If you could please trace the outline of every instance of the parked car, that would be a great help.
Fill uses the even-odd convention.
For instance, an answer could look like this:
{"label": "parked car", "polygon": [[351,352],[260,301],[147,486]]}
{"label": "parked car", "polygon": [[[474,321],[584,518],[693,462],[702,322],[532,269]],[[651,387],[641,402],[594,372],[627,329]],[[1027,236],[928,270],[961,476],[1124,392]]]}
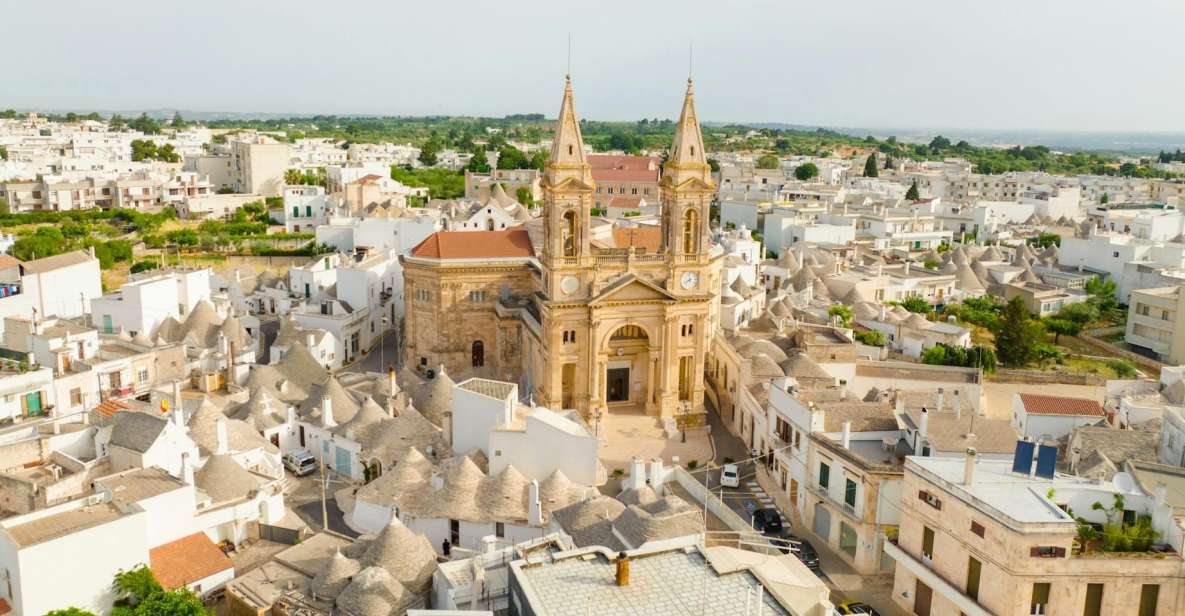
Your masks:
{"label": "parked car", "polygon": [[304,476],[315,472],[317,468],[317,464],[316,460],[311,454],[306,451],[296,451],[285,454],[282,458],[282,462],[285,468],[297,476]]}
{"label": "parked car", "polygon": [[734,488],[739,487],[739,470],[736,464],[727,464],[722,467],[720,479],[720,484],[725,487],[730,487]]}
{"label": "parked car", "polygon": [[870,606],[863,602],[855,600],[845,600],[836,604],[836,610],[839,614],[844,615],[880,616],[878,612]]}
{"label": "parked car", "polygon": [[810,543],[794,535],[788,535],[784,538],[797,545],[796,555],[799,559],[808,569],[817,574],[820,570],[818,553]]}
{"label": "parked car", "polygon": [[776,508],[765,508],[754,511],[753,516],[753,527],[767,537],[781,538],[784,533],[781,514]]}

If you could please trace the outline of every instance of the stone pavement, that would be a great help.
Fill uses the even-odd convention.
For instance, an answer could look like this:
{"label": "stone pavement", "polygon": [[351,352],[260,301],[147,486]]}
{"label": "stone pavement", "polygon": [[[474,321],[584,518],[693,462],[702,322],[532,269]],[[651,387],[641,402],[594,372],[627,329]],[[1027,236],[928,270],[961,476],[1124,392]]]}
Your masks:
{"label": "stone pavement", "polygon": [[603,414],[598,424],[590,422],[601,438],[599,456],[608,473],[612,474],[616,468],[628,473],[630,461],[636,456],[646,460],[658,457],[669,465],[673,457],[678,456],[683,467],[693,460],[701,464],[713,458],[712,442],[704,429],[688,431],[687,442],[683,443],[680,434],[668,439],[658,418],[641,411],[614,410]]}

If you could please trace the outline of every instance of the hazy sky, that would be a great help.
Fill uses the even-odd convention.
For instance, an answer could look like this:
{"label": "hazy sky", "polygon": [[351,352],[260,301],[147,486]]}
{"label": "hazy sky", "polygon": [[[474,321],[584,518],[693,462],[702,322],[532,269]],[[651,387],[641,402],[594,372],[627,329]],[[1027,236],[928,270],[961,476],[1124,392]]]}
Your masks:
{"label": "hazy sky", "polygon": [[578,113],[593,120],[677,116],[688,67],[688,44],[694,44],[694,71],[701,118],[716,121],[771,121],[830,126],[1185,131],[1185,3],[1180,0],[1008,0],[814,1],[678,0],[587,1],[325,0],[143,0],[83,1],[9,0],[3,3],[4,36],[0,106],[87,110],[167,108],[249,112],[502,115],[537,111],[554,117],[558,107],[570,33]]}

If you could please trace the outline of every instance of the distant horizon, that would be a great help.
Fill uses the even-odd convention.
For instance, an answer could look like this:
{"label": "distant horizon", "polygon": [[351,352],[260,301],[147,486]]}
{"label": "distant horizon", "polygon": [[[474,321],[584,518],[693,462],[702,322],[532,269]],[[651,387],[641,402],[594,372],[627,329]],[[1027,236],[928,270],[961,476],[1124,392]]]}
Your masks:
{"label": "distant horizon", "polygon": [[[5,8],[9,49],[37,50],[7,63],[5,106],[50,109],[168,109],[284,110],[284,115],[376,115],[501,117],[525,108],[557,113],[565,72],[573,74],[577,112],[583,117],[617,121],[677,115],[687,75],[694,75],[700,117],[827,127],[884,127],[888,130],[919,130],[1090,131],[1176,134],[1184,131],[1185,81],[1174,77],[1185,61],[1185,46],[1177,45],[1185,4],[1175,0],[1133,0],[1119,9],[1100,0],[999,0],[989,5],[918,0],[906,12],[889,3],[803,5],[769,0],[723,5],[705,0],[658,0],[642,3],[607,0],[596,5],[520,0],[511,7],[468,0],[446,3],[401,3],[361,0],[339,7],[303,0],[282,5],[225,0],[180,4],[125,0],[113,6],[79,0],[65,0],[48,12],[41,1],[13,0]],[[1117,18],[1140,28],[1115,28]],[[45,45],[46,33],[55,33],[55,45]]]}
{"label": "distant horizon", "polygon": [[[1144,130],[977,128],[909,126],[854,126],[816,125],[782,121],[746,121],[701,119],[705,127],[729,125],[804,131],[825,130],[854,137],[872,136],[882,139],[892,136],[911,143],[923,142],[937,135],[967,140],[974,145],[985,146],[1016,145],[1038,145],[1075,151],[1100,151],[1135,154],[1146,154],[1185,148],[1185,130]],[[444,114],[342,113],[318,112],[309,113],[212,111],[167,107],[147,107],[132,109],[18,108],[0,104],[0,109],[14,109],[20,113],[33,112],[61,115],[72,112],[81,115],[97,113],[106,118],[115,113],[129,119],[145,113],[156,119],[167,119],[179,112],[186,121],[204,122],[217,121],[274,121],[282,119],[309,119],[315,116],[346,118],[460,118],[500,120],[513,116],[542,115],[545,121],[555,121],[546,113],[535,110],[498,115],[480,114]],[[582,120],[598,122],[631,123],[646,119],[675,120],[675,117],[640,117],[625,119],[592,118],[581,115]],[[1103,143],[1099,139],[1146,137],[1158,138],[1155,143]]]}

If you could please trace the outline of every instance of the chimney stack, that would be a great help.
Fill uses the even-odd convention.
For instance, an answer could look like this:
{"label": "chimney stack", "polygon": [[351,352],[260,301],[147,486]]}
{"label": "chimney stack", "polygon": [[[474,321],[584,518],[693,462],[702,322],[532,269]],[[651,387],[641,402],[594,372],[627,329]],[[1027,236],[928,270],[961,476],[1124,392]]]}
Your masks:
{"label": "chimney stack", "polygon": [[937,411],[940,412],[944,410],[944,388],[937,388]]}
{"label": "chimney stack", "polygon": [[845,421],[842,426],[842,445],[844,449],[850,449],[851,433],[851,421]]}
{"label": "chimney stack", "polygon": [[908,277],[910,273],[911,263],[912,262],[908,261],[908,260],[904,262],[903,274]]}
{"label": "chimney stack", "polygon": [[617,586],[628,586],[630,574],[630,562],[627,553],[623,551],[619,553],[616,563],[616,570],[615,581]]}
{"label": "chimney stack", "polygon": [[532,480],[528,487],[528,523],[532,526],[542,526],[542,515],[540,497],[540,490],[538,480]]}
{"label": "chimney stack", "polygon": [[227,454],[229,450],[227,420],[224,418],[219,418],[216,422],[217,447],[215,453],[217,455],[223,455]]}
{"label": "chimney stack", "polygon": [[928,425],[929,417],[928,419],[929,412],[924,406],[921,410],[919,430],[919,433],[922,438],[925,438],[928,434]]}
{"label": "chimney stack", "polygon": [[651,487],[658,496],[662,497],[662,488],[664,481],[664,472],[663,461],[660,457],[651,458],[649,470],[649,482]]}
{"label": "chimney stack", "polygon": [[633,456],[631,463],[631,467],[629,487],[635,489],[640,489],[646,485],[646,476],[644,460],[637,456]]}
{"label": "chimney stack", "polygon": [[190,459],[190,454],[187,452],[183,452],[181,458],[181,478],[183,482],[189,485],[194,485],[194,471]]}
{"label": "chimney stack", "polygon": [[225,384],[228,391],[230,391],[232,384],[236,384],[235,373],[235,346],[233,342],[228,342],[227,349],[227,367],[226,382]]}
{"label": "chimney stack", "polygon": [[960,393],[958,389],[953,390],[953,409],[955,413],[957,419],[961,419],[961,404]]}
{"label": "chimney stack", "polygon": [[322,422],[323,427],[327,428],[331,428],[337,425],[333,415],[332,401],[327,393],[323,394],[321,402]]}
{"label": "chimney stack", "polygon": [[963,484],[968,486],[972,485],[974,477],[974,473],[976,461],[977,453],[975,448],[969,446],[966,450]]}
{"label": "chimney stack", "polygon": [[315,346],[315,334],[311,332],[308,332],[305,339],[306,343],[306,347],[311,351]]}

